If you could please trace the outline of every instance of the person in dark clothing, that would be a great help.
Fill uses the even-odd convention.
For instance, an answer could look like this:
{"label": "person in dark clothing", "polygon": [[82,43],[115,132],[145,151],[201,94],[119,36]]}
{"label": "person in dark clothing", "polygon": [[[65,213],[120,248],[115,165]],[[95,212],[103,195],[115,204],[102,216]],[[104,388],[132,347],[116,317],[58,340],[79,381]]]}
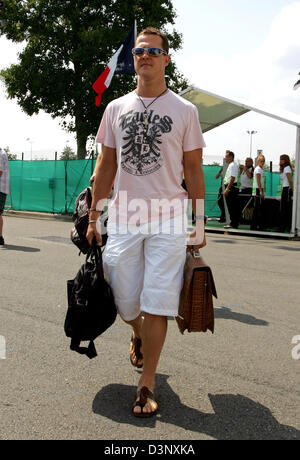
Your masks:
{"label": "person in dark clothing", "polygon": [[292,202],[293,192],[293,187],[292,170],[289,155],[280,155],[280,171],[281,175],[280,178],[282,182],[282,188],[280,210],[280,219],[279,232],[290,231],[292,222],[292,208],[293,200]]}
{"label": "person in dark clothing", "polygon": [[[223,167],[221,167],[221,168],[217,174],[216,177],[216,179],[222,178],[221,183],[221,185],[218,192],[218,206],[221,212],[220,218],[219,219],[219,223],[225,223],[226,221],[225,209],[224,204],[223,192],[224,186],[223,184],[224,180],[225,172]],[[225,155],[226,158],[226,155],[231,151],[227,150],[226,150]]]}
{"label": "person in dark clothing", "polygon": [[252,158],[248,157],[245,161],[245,165],[240,165],[241,181],[241,185],[239,191],[240,220],[239,221],[241,222],[243,218],[243,210],[245,214],[249,213],[249,209],[253,208],[253,198],[251,201],[253,186],[253,175],[254,171],[253,162]]}
{"label": "person in dark clothing", "polygon": [[225,225],[224,228],[238,228],[239,222],[239,210],[238,195],[239,191],[237,187],[238,169],[238,165],[233,161],[235,156],[233,152],[227,151],[225,157],[228,167],[225,175],[224,180],[225,189],[223,194],[226,200],[227,205],[230,216],[230,225]]}
{"label": "person in dark clothing", "polygon": [[266,175],[264,171],[265,159],[264,155],[259,155],[257,162],[257,166],[254,171],[253,190],[253,194],[255,203],[252,221],[250,228],[252,230],[266,230],[264,210],[265,212],[265,203],[266,181]]}

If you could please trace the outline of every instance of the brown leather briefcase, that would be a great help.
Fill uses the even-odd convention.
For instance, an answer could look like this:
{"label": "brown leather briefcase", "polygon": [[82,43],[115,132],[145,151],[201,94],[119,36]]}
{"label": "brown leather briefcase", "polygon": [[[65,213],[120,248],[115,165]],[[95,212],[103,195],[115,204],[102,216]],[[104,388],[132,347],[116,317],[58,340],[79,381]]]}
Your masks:
{"label": "brown leather briefcase", "polygon": [[176,319],[180,332],[183,334],[186,329],[189,332],[205,332],[209,329],[214,334],[214,320],[213,297],[217,298],[217,294],[211,269],[205,262],[199,254],[187,252],[184,274],[184,284],[181,292],[179,310]]}

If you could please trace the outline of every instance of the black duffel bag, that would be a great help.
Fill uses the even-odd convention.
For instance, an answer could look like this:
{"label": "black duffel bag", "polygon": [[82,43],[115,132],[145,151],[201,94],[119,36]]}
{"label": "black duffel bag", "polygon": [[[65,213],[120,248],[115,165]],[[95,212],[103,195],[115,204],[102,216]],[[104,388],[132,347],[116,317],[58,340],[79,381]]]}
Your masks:
{"label": "black duffel bag", "polygon": [[[73,280],[67,281],[68,307],[64,325],[65,335],[71,339],[70,349],[82,354],[86,354],[91,359],[97,356],[94,340],[109,328],[116,320],[117,312],[112,291],[109,285],[104,278],[101,247],[97,246],[94,239],[93,245],[88,252],[86,258],[86,262],[82,266]],[[89,341],[88,348],[79,346],[81,341]]]}
{"label": "black duffel bag", "polygon": [[[83,254],[87,254],[90,247],[86,237],[86,235],[89,223],[89,215],[91,206],[92,198],[92,187],[87,187],[78,195],[75,201],[74,211],[72,217],[74,224],[71,230],[71,239],[72,243],[76,245],[80,250]],[[107,212],[103,212],[100,218],[101,229],[102,239],[102,246],[106,246],[107,236],[107,232],[106,228],[108,219]]]}

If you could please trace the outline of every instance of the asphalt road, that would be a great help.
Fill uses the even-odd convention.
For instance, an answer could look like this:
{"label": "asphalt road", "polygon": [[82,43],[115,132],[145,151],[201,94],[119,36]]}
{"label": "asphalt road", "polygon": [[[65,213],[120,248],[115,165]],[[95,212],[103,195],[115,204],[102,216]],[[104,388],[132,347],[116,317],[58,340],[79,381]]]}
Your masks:
{"label": "asphalt road", "polygon": [[299,387],[300,363],[300,352],[292,342],[293,338],[300,335],[300,242],[211,234],[207,235],[207,246],[201,254],[212,267],[218,293],[215,303],[216,328],[215,333],[180,335],[175,320],[170,320],[166,344],[159,364],[156,387],[160,411],[156,418],[143,420],[134,418],[130,413],[140,372],[130,366],[129,355],[130,330],[120,319],[101,337],[96,340],[98,358],[90,360],[69,350],[69,340],[64,334],[63,326],[67,304],[66,299],[66,280],[74,277],[84,259],[69,241],[70,222],[12,217],[5,217],[5,237],[7,245],[0,249],[0,275],[1,283],[0,308],[0,345],[6,343],[5,359],[0,359],[0,440],[22,439],[184,440],[225,439],[300,439],[300,391]]}

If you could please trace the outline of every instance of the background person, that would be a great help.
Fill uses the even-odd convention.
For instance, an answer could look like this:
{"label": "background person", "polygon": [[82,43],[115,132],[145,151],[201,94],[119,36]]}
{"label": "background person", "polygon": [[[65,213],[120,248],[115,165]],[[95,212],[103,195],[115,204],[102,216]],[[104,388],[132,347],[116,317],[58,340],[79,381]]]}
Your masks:
{"label": "background person", "polygon": [[8,158],[5,152],[4,152],[0,146],[0,245],[4,246],[3,229],[3,218],[2,216],[4,209],[7,196],[10,192],[10,188],[9,167]]}
{"label": "background person", "polygon": [[238,173],[238,165],[234,161],[235,156],[233,152],[227,150],[225,157],[226,162],[228,166],[224,179],[225,190],[223,194],[226,200],[227,205],[230,216],[230,225],[225,225],[224,228],[238,228],[239,222],[239,214],[238,191],[237,185]]}
{"label": "background person", "polygon": [[[217,174],[215,179],[219,179],[221,176],[221,185],[219,189],[218,196],[218,205],[221,212],[220,218],[219,219],[219,223],[225,223],[226,221],[225,209],[224,205],[223,192],[223,185],[225,173],[224,171],[224,167],[221,167],[221,168]],[[227,150],[226,149],[224,160],[225,158],[227,153],[231,151]]]}
{"label": "background person", "polygon": [[266,186],[266,175],[264,170],[265,160],[264,155],[259,155],[257,161],[257,165],[254,171],[253,188],[253,194],[255,201],[252,222],[250,228],[252,230],[265,230],[264,213],[265,198]]}
{"label": "background person", "polygon": [[[240,218],[240,222],[243,218],[242,213],[245,208],[244,214],[249,217],[249,211],[251,208],[251,204],[250,200],[252,195],[253,185],[253,179],[254,171],[253,162],[252,158],[248,157],[245,161],[245,165],[240,165],[240,174],[241,172],[240,179],[241,183],[239,191]],[[248,207],[245,209],[246,205]],[[251,219],[246,219],[249,220]]]}
{"label": "background person", "polygon": [[280,172],[281,174],[280,179],[282,180],[283,186],[281,195],[280,210],[280,217],[279,232],[283,233],[286,231],[290,231],[292,222],[292,206],[293,202],[292,199],[294,186],[293,188],[292,169],[289,155],[280,155]]}
{"label": "background person", "polygon": [[[102,146],[102,157],[96,166],[89,226],[87,236],[90,245],[95,236],[100,245],[101,236],[96,225],[101,207],[100,203],[107,198],[114,183],[114,195],[109,213],[108,238],[103,258],[104,268],[113,291],[119,314],[132,328],[130,359],[133,365],[143,369],[138,385],[137,397],[132,411],[136,417],[148,417],[154,415],[159,408],[154,396],[155,374],[167,332],[167,316],[177,316],[186,255],[186,235],[183,227],[180,232],[162,233],[156,220],[148,213],[154,200],[165,199],[169,202],[176,199],[181,205],[173,210],[173,216],[165,215],[163,211],[159,217],[174,227],[178,218],[182,221],[184,213],[183,202],[187,197],[191,198],[196,221],[196,239],[188,241],[188,249],[198,249],[205,245],[204,226],[204,205],[205,189],[202,165],[202,149],[205,145],[196,107],[166,88],[165,69],[170,62],[168,38],[157,29],[147,28],[138,35],[133,53],[135,69],[138,76],[137,90],[110,103],[105,110],[96,139]],[[147,203],[146,214],[141,214],[135,226],[131,225],[133,210],[130,205],[137,200]],[[158,232],[149,232],[149,225],[157,224]],[[187,193],[181,186],[183,174],[185,178]],[[126,193],[127,203],[120,196]]]}
{"label": "background person", "polygon": [[221,181],[221,185],[218,192],[218,206],[221,212],[220,218],[219,219],[219,223],[223,223],[226,221],[224,205],[223,194],[223,167],[222,167],[216,176],[216,179],[218,179],[221,177],[222,177]]}

